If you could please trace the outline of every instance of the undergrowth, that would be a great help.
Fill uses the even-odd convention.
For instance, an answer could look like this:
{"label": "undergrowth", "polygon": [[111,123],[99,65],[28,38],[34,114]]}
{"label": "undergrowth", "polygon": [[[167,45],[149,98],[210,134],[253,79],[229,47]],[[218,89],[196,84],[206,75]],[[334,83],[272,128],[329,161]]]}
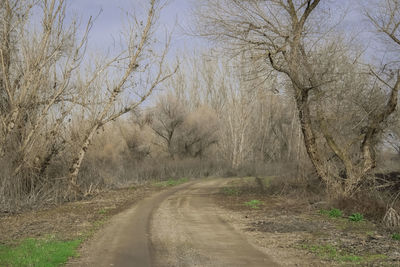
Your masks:
{"label": "undergrowth", "polygon": [[365,264],[380,260],[387,258],[387,256],[381,254],[365,255],[358,255],[348,252],[340,250],[334,246],[330,245],[303,245],[302,248],[310,251],[315,254],[322,259],[335,261],[341,263],[349,263],[360,264],[364,263]]}

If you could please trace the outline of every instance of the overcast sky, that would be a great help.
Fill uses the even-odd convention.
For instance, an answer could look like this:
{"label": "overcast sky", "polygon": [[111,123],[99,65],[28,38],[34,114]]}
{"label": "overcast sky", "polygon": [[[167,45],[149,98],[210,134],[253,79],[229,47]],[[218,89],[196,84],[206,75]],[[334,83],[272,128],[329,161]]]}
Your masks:
{"label": "overcast sky", "polygon": [[[69,6],[71,11],[84,21],[88,20],[90,16],[97,17],[93,28],[90,33],[89,48],[94,50],[98,49],[103,50],[113,46],[114,38],[118,38],[118,36],[123,29],[124,23],[124,12],[136,10],[139,14],[142,11],[140,7],[145,3],[145,0],[69,0]],[[172,54],[176,55],[176,51],[191,50],[196,46],[201,45],[202,41],[197,38],[190,37],[183,32],[182,27],[185,28],[192,23],[191,16],[191,11],[193,0],[170,0],[168,5],[161,12],[157,34],[160,39],[164,39],[166,30],[174,33],[172,40]],[[98,15],[101,10],[100,16]]]}
{"label": "overcast sky", "polygon": [[[113,49],[114,39],[118,37],[123,28],[124,22],[124,12],[130,10],[130,11],[137,10],[139,14],[142,13],[140,7],[147,3],[147,0],[69,0],[70,11],[75,14],[84,21],[88,20],[90,16],[95,17],[101,12],[97,18],[90,34],[89,45],[89,50],[105,50],[109,48]],[[161,40],[164,36],[165,30],[171,31],[174,29],[170,56],[175,58],[178,50],[180,52],[185,51],[189,52],[206,46],[205,40],[185,35],[181,27],[188,28],[193,24],[192,15],[192,8],[194,7],[196,0],[169,0],[169,4],[162,10],[157,35]],[[366,29],[367,23],[362,15],[360,2],[365,5],[370,1],[377,1],[375,0],[336,0],[330,2],[332,7],[333,14],[338,16],[345,10],[347,10],[347,15],[342,23],[339,27],[355,33],[362,33],[360,38],[366,39],[364,44],[374,47],[373,43]]]}

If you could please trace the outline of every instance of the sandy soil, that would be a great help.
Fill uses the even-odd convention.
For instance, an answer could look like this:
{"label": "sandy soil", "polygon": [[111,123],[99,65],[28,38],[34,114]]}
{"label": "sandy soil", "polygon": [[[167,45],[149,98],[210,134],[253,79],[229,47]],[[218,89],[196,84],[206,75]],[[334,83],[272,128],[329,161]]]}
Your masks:
{"label": "sandy soil", "polygon": [[194,184],[182,190],[164,200],[152,219],[151,232],[153,259],[154,266],[251,266],[278,266],[267,254],[257,249],[248,242],[247,238],[234,228],[226,221],[226,217],[223,210],[217,207],[213,201],[212,195],[217,193],[227,180],[225,179],[212,179]]}
{"label": "sandy soil", "polygon": [[226,221],[222,210],[216,206],[210,196],[218,191],[226,183],[227,179],[213,179],[191,182],[184,184],[154,195],[141,201],[130,209],[115,216],[102,230],[95,234],[94,238],[82,248],[81,253],[82,257],[71,261],[67,266],[214,266],[278,266],[268,255],[254,247],[246,238]]}

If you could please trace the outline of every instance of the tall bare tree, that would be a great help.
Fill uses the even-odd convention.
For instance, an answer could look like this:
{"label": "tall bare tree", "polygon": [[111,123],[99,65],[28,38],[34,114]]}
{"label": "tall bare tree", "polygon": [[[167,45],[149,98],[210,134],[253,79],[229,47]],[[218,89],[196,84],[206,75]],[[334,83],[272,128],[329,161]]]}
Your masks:
{"label": "tall bare tree", "polygon": [[[84,55],[89,30],[92,24],[90,20],[78,39],[78,25],[73,22],[66,24],[66,1],[33,1],[5,0],[0,3],[1,34],[0,51],[0,93],[1,97],[0,112],[0,156],[2,161],[8,161],[10,170],[9,179],[16,179],[17,175],[26,178],[24,191],[32,189],[34,177],[43,174],[52,158],[63,149],[64,139],[59,133],[60,129],[71,112],[80,95],[74,84],[74,76],[77,75]],[[41,21],[36,28],[32,22],[33,11]]]}
{"label": "tall bare tree", "polygon": [[[120,65],[124,70],[119,78],[116,79],[113,83],[109,82],[106,84],[108,93],[98,112],[85,131],[83,139],[76,157],[70,169],[70,192],[80,193],[79,185],[77,180],[79,171],[86,153],[98,129],[104,125],[137,108],[149,97],[157,86],[172,76],[175,71],[167,71],[164,66],[165,58],[167,54],[169,45],[169,40],[166,41],[165,47],[160,55],[155,54],[153,45],[155,41],[153,37],[155,24],[159,14],[164,5],[159,0],[151,0],[148,4],[147,15],[143,22],[135,17],[131,17],[132,22],[125,38],[127,42],[126,49],[119,58],[112,62],[121,62]],[[137,99],[127,100],[129,102],[118,106],[118,102],[126,91],[138,95]],[[144,83],[140,83],[139,73],[145,73],[148,75]],[[137,86],[142,86],[145,88],[134,88]]]}
{"label": "tall bare tree", "polygon": [[187,113],[179,98],[170,93],[164,96],[160,96],[158,101],[156,105],[152,111],[148,115],[150,123],[150,127],[161,141],[157,143],[164,151],[168,153],[172,159],[177,153],[176,144],[174,141],[177,135],[179,129],[183,123],[187,114]]}
{"label": "tall bare tree", "polygon": [[[388,118],[396,108],[399,83],[390,84],[385,80],[389,92],[386,102],[382,105],[372,114],[368,114],[366,120],[361,120],[358,128],[362,130],[357,133],[353,130],[356,136],[354,140],[346,141],[347,145],[337,141],[329,130],[329,123],[325,118],[324,113],[319,111],[323,107],[319,101],[326,90],[335,91],[340,84],[334,81],[339,81],[343,75],[343,70],[338,69],[339,65],[332,67],[326,59],[331,56],[338,59],[347,57],[350,65],[355,60],[350,60],[351,55],[337,46],[329,46],[330,39],[323,27],[329,26],[329,13],[321,0],[289,0],[245,1],[205,0],[200,7],[198,15],[201,34],[230,45],[230,49],[238,55],[247,54],[250,62],[257,60],[267,63],[265,69],[271,68],[282,77],[286,78],[290,83],[290,91],[295,100],[304,141],[307,153],[319,177],[335,192],[348,196],[356,192],[360,184],[376,165],[375,151],[378,138]],[[329,168],[329,158],[325,157],[326,146],[333,154],[343,173],[339,176],[337,170]],[[388,36],[395,41],[392,27]],[[349,145],[353,148],[357,148],[358,152],[354,153],[348,149]],[[364,92],[369,85],[365,84],[359,91]],[[373,83],[372,79],[364,76],[364,80],[369,80]],[[386,29],[387,25],[383,24],[381,28]]]}

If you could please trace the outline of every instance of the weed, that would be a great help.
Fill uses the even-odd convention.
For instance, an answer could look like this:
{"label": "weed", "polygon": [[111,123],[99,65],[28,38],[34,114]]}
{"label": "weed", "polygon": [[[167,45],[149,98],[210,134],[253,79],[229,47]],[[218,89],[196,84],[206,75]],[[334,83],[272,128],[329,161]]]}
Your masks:
{"label": "weed", "polygon": [[309,247],[309,250],[314,253],[321,258],[338,261],[339,262],[357,262],[361,261],[361,257],[353,254],[338,251],[334,246],[330,245],[314,245]]}
{"label": "weed", "polygon": [[302,248],[309,250],[321,258],[338,262],[350,262],[354,264],[366,263],[384,259],[388,257],[381,254],[367,255],[363,256],[339,250],[335,247],[331,245],[303,245]]}
{"label": "weed", "polygon": [[392,239],[399,241],[400,241],[400,233],[395,233],[392,235]]}
{"label": "weed", "polygon": [[260,206],[261,204],[262,206],[263,202],[259,200],[252,200],[250,201],[244,203],[244,204],[249,207],[253,209],[258,209]]}
{"label": "weed", "polygon": [[337,218],[342,217],[342,211],[338,209],[334,208],[329,211],[329,216],[332,217]]}
{"label": "weed", "polygon": [[324,209],[320,209],[322,210],[319,210],[319,213],[323,215],[329,215],[329,211]]}
{"label": "weed", "polygon": [[364,218],[362,214],[358,213],[353,213],[353,214],[349,216],[349,220],[355,222],[359,222],[364,220]]}
{"label": "weed", "polygon": [[104,209],[101,209],[97,212],[102,215],[103,215],[107,213],[107,210],[103,208]]}
{"label": "weed", "polygon": [[158,186],[163,187],[174,186],[185,183],[186,182],[188,182],[188,178],[179,178],[181,179],[173,180],[175,179],[170,179],[166,181],[156,183],[155,185]]}
{"label": "weed", "polygon": [[13,247],[5,246],[0,246],[0,266],[42,266],[46,267],[59,266],[67,262],[68,258],[77,255],[76,250],[82,241],[79,239],[71,241],[59,241],[52,238],[50,239],[27,239],[23,241],[18,245]]}
{"label": "weed", "polygon": [[319,210],[320,214],[327,215],[330,217],[335,218],[343,217],[342,216],[342,211],[338,209],[334,208],[330,209],[332,210]]}
{"label": "weed", "polygon": [[80,239],[82,240],[86,240],[94,235],[104,224],[107,220],[108,219],[107,216],[105,216],[100,220],[94,221],[92,224],[91,228],[87,231],[83,233],[80,234]]}
{"label": "weed", "polygon": [[382,254],[372,254],[374,255],[369,255],[365,256],[363,261],[366,262],[373,262],[375,261],[387,259],[387,256]]}
{"label": "weed", "polygon": [[222,193],[226,195],[230,196],[237,195],[235,196],[239,195],[240,191],[238,188],[230,187],[225,187],[222,189]]}

